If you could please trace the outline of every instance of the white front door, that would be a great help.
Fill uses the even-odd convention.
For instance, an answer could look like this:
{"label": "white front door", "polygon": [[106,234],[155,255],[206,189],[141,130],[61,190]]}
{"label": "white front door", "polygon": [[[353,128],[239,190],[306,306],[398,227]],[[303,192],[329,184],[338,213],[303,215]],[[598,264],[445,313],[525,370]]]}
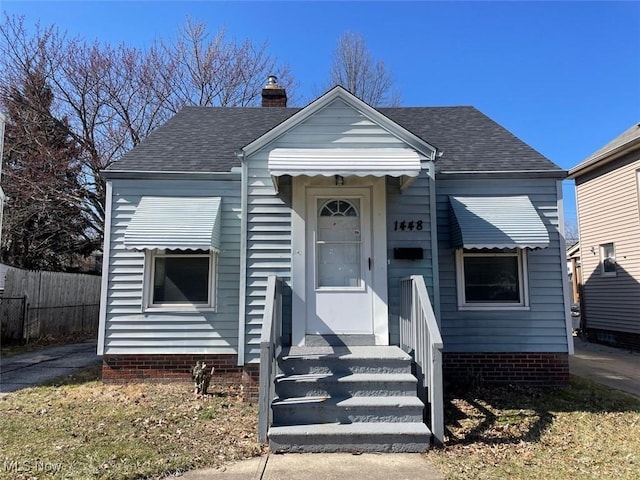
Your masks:
{"label": "white front door", "polygon": [[387,296],[386,190],[384,177],[350,177],[344,179],[345,185],[336,186],[333,177],[293,177],[292,208],[292,341],[294,345],[305,345],[307,335],[372,335],[376,345],[389,345]]}
{"label": "white front door", "polygon": [[374,334],[372,282],[371,193],[370,188],[339,188],[335,189],[309,189],[307,193],[306,250],[307,319],[306,335],[370,335]]}

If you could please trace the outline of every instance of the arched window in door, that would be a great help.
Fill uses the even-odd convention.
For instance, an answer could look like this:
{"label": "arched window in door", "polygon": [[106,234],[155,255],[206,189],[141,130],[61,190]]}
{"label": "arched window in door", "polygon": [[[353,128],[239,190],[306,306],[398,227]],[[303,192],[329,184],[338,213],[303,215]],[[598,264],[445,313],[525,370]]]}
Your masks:
{"label": "arched window in door", "polygon": [[316,242],[317,280],[316,284],[318,288],[327,287],[361,287],[362,281],[361,234],[360,200],[356,198],[347,199],[317,199],[317,233]]}

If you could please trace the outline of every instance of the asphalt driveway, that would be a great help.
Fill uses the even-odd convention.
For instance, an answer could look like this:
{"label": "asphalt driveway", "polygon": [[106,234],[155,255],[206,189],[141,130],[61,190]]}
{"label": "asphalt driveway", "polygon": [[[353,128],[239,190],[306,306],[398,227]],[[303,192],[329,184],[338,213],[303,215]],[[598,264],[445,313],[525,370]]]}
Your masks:
{"label": "asphalt driveway", "polygon": [[96,340],[91,340],[86,342],[53,347],[38,351],[11,356],[7,358],[0,358],[0,394],[12,392],[21,389],[37,385],[60,376],[68,375],[78,370],[100,363],[102,358],[96,354]]}

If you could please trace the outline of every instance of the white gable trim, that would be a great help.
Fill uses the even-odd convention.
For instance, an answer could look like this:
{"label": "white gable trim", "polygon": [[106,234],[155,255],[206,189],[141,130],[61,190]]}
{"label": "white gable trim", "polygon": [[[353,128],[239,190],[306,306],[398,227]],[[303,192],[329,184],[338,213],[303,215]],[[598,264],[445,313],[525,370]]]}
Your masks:
{"label": "white gable trim", "polygon": [[336,100],[340,99],[388,132],[405,143],[430,160],[435,160],[438,149],[382,114],[374,108],[359,99],[340,86],[336,86],[301,110],[257,139],[245,146],[242,150],[248,156],[263,148],[270,143]]}

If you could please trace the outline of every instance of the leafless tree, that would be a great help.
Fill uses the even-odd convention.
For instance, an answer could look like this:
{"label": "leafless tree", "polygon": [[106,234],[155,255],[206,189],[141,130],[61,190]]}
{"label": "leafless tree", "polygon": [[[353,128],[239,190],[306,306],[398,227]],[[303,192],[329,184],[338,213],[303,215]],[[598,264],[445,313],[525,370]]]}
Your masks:
{"label": "leafless tree", "polygon": [[579,239],[579,235],[578,226],[576,223],[565,220],[564,226],[566,245],[568,247],[576,243]]}
{"label": "leafless tree", "polygon": [[340,38],[334,51],[330,73],[330,84],[335,85],[340,85],[359,98],[372,106],[397,106],[400,102],[400,94],[395,90],[393,77],[383,60],[375,60],[366,46],[364,37],[357,33],[345,32]]}
{"label": "leafless tree", "polygon": [[257,104],[268,74],[277,73],[281,84],[293,90],[294,86],[288,66],[282,64],[268,52],[268,43],[257,45],[249,40],[239,41],[227,38],[224,30],[210,35],[206,25],[188,20],[173,39],[157,39],[147,51],[125,45],[113,46],[69,36],[52,26],[35,28],[33,34],[26,27],[24,17],[5,15],[0,30],[0,99],[6,110],[11,93],[34,74],[41,77],[51,91],[51,104],[45,108],[42,103],[28,98],[18,106],[53,122],[75,143],[79,150],[77,157],[81,163],[77,179],[83,189],[82,209],[97,237],[97,243],[101,244],[105,213],[104,206],[105,186],[100,171],[107,168],[185,105],[216,106],[248,106]]}
{"label": "leafless tree", "polygon": [[227,38],[224,28],[211,35],[205,24],[188,19],[185,24],[179,31],[176,38],[156,42],[150,50],[151,63],[155,65],[155,70],[161,73],[161,81],[155,78],[151,85],[160,85],[169,89],[168,102],[172,111],[177,111],[185,105],[238,107],[243,106],[256,106],[259,102],[267,75],[277,72],[280,84],[289,90],[293,90],[294,86],[289,67],[278,62],[276,58],[269,54],[267,42],[257,45],[247,39],[241,42]]}

